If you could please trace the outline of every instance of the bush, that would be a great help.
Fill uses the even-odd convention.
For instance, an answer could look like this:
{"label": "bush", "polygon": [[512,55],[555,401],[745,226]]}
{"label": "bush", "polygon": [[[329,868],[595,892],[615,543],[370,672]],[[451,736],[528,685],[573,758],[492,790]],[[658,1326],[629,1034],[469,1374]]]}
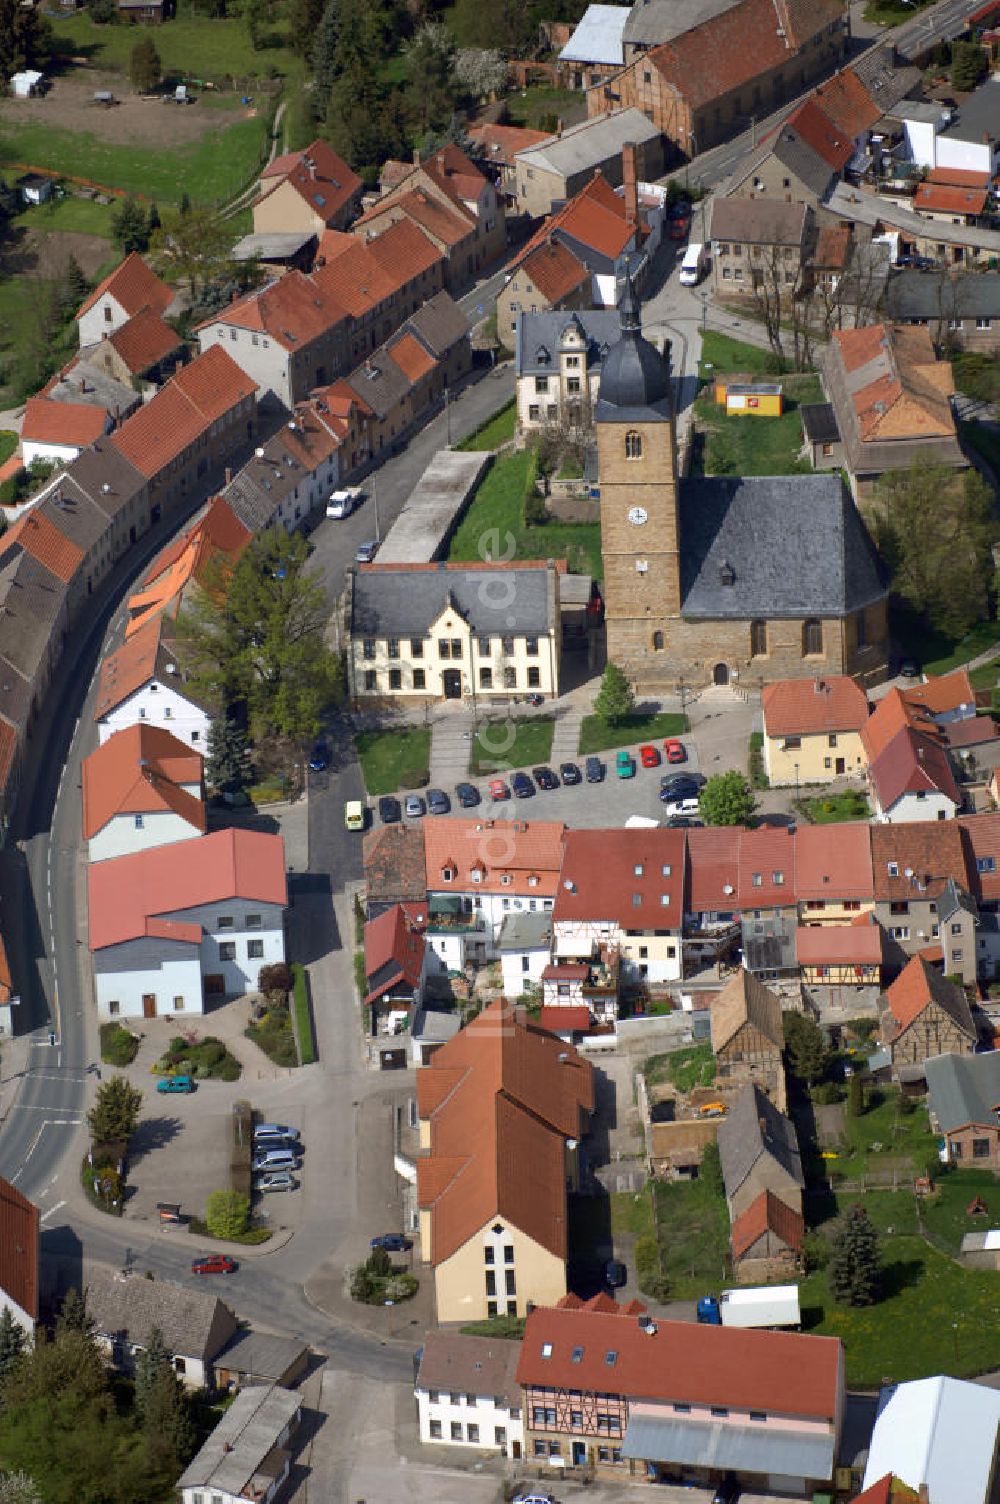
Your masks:
{"label": "bush", "polygon": [[258,980],[258,990],[263,993],[281,992],[286,994],[291,990],[292,984],[291,969],[285,962],[268,964],[260,968]]}
{"label": "bush", "polygon": [[217,1078],[225,1082],[234,1082],[240,1078],[242,1069],[238,1061],[231,1055],[227,1055],[218,1069],[211,1073]]}
{"label": "bush", "polygon": [[826,1267],[830,1256],[830,1246],[826,1238],[820,1233],[816,1231],[810,1231],[805,1234],[802,1245],[802,1257],[804,1272],[808,1274]]}
{"label": "bush", "polygon": [[247,1230],[250,1208],[249,1198],[233,1190],[219,1190],[210,1193],[207,1200],[205,1221],[211,1236],[222,1239],[230,1239],[237,1238]]}
{"label": "bush", "polygon": [[100,1032],[100,1043],[102,1062],[121,1068],[133,1062],[137,1054],[140,1042],[137,1036],[117,1022],[112,1021],[101,1025]]}
{"label": "bush", "polygon": [[384,1287],[384,1298],[397,1303],[410,1298],[415,1294],[419,1286],[418,1279],[407,1271],[394,1275],[387,1280]]}
{"label": "bush", "polygon": [[814,1102],[819,1105],[831,1105],[841,1102],[844,1097],[844,1090],[840,1083],[833,1081],[825,1081],[814,1087],[811,1093]]}

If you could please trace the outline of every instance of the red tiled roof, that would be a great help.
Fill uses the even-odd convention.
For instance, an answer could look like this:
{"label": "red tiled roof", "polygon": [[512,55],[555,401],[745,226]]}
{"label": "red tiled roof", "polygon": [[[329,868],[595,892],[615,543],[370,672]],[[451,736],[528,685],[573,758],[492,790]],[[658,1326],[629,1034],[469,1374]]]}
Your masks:
{"label": "red tiled roof", "polygon": [[[13,766],[17,748],[17,734],[13,727],[6,720],[0,719],[0,790],[6,789]],[[4,944],[0,936],[0,947]]]}
{"label": "red tiled roof", "polygon": [[940,793],[958,807],[962,800],[947,752],[939,739],[909,728],[903,728],[869,765],[868,774],[872,788],[883,811],[889,811],[905,794]]}
{"label": "red tiled roof", "polygon": [[27,399],[21,433],[22,441],[84,447],[92,443],[106,431],[109,416],[106,408],[90,404],[62,402],[36,396]]}
{"label": "red tiled roof", "polygon": [[381,968],[392,966],[392,971],[373,985],[365,1001],[372,1002],[391,986],[402,980],[412,987],[416,987],[420,980],[426,943],[423,936],[409,922],[402,906],[396,904],[365,924],[364,936],[365,973],[370,985]]}
{"label": "red tiled roof", "polygon": [[876,702],[861,731],[862,742],[870,763],[874,761],[903,730],[910,729],[921,733],[933,739],[939,739],[940,733],[930,710],[916,701],[911,701],[908,695],[894,687]]}
{"label": "red tiled roof", "polygon": [[[434,817],[423,820],[427,891],[432,892],[468,892],[473,890],[523,896],[553,897],[556,892],[563,855],[563,823],[552,821],[513,821]],[[442,875],[446,869],[455,871],[455,877],[447,882]],[[479,872],[481,878],[473,883],[472,870]]]}
{"label": "red tiled roof", "polygon": [[529,149],[551,138],[545,132],[512,126],[498,125],[488,122],[470,127],[467,133],[469,138],[488,162],[512,165],[516,152]]}
{"label": "red tiled roof", "polygon": [[890,1473],[851,1499],[850,1504],[919,1504],[919,1494]]}
{"label": "red tiled roof", "polygon": [[799,926],[796,935],[796,956],[800,965],[879,965],[883,956],[883,936],[880,926],[871,915],[863,915],[864,924]]}
{"label": "red tiled roof", "polygon": [[406,219],[401,219],[377,233],[366,237],[364,244],[374,260],[395,286],[401,288],[420,274],[443,262],[442,254],[425,232],[416,224]]}
{"label": "red tiled roof", "polygon": [[203,834],[207,828],[206,808],[201,798],[180,785],[202,786],[203,758],[166,730],[139,722],[116,733],[82,761],[82,805],[84,839],[91,840],[117,815],[173,812]]}
{"label": "red tiled roof", "polygon": [[130,317],[149,307],[163,314],[175,298],[173,289],[159,279],[138,254],[133,251],[115,269],[104,278],[84,301],[76,315],[77,320],[92,308],[105,293],[110,294]]}
{"label": "red tiled roof", "polygon": [[37,1321],[39,1314],[39,1209],[5,1179],[0,1176],[0,1288],[33,1320]]}
{"label": "red tiled roof", "polygon": [[442,203],[421,186],[378,201],[354,223],[355,234],[365,231],[371,223],[383,219],[387,212],[399,210],[420,228],[448,246],[458,245],[473,234],[471,219],[453,205]]}
{"label": "red tiled roof", "polygon": [[517,269],[540,246],[563,232],[578,242],[616,258],[628,243],[635,230],[627,223],[624,199],[617,194],[600,171],[596,170],[593,176],[575,196],[559,209],[547,217],[522,250],[509,264],[509,270]]}
{"label": "red tiled roof", "polygon": [[924,955],[915,955],[884,993],[888,1007],[897,1026],[897,1033],[909,1026],[933,1001],[943,1008],[971,1039],[977,1037],[966,997],[962,988],[946,980],[936,968],[930,965]]}
{"label": "red tiled roof", "polygon": [[956,820],[871,824],[870,831],[875,900],[879,902],[925,897],[930,900],[936,899],[948,877],[964,888],[969,884],[967,862],[961,825]]}
{"label": "red tiled roof", "polygon": [[842,898],[862,901],[873,897],[873,879],[870,835],[867,823],[836,823],[822,826],[801,824],[796,832],[796,896],[800,901],[819,900],[835,901]]}
{"label": "red tiled roof", "polygon": [[944,675],[931,677],[924,683],[902,691],[904,698],[909,704],[923,706],[934,716],[946,714],[965,706],[972,707],[976,702],[976,696],[966,668],[958,668]]}
{"label": "red tiled roof", "polygon": [[121,704],[146,683],[154,673],[161,643],[162,617],[156,616],[145,624],[120,647],[105,658],[102,663],[94,713],[95,720],[100,720],[117,706]]}
{"label": "red tiled roof", "polygon": [[937,359],[927,327],[878,325],[834,332],[831,350],[839,357],[848,375],[870,365],[862,384],[852,388],[850,395],[862,441],[955,436],[955,425],[949,399],[954,390],[953,375],[949,361]]}
{"label": "red tiled roof", "polygon": [[217,324],[230,325],[266,334],[287,350],[294,350],[321,336],[347,317],[347,311],[326,282],[326,268],[322,268],[318,276],[309,276],[294,269],[262,288],[231,304],[198,326],[200,330]]}
{"label": "red tiled roof", "polygon": [[17,547],[21,547],[61,581],[68,585],[83,560],[84,551],[63,534],[47,515],[35,508],[23,515],[9,527],[0,540],[0,555],[4,556]]}
{"label": "red tiled roof", "polygon": [[739,907],[739,859],[740,831],[730,827],[696,827],[687,831],[686,850],[689,894],[687,905],[693,912],[706,911],[732,912]]}
{"label": "red tiled roof", "polygon": [[112,437],[111,442],[147,479],[155,476],[193,444],[213,424],[243,401],[255,395],[256,385],[220,346],[213,346],[182,369],[146,404],[138,409]]}
{"label": "red tiled roof", "polygon": [[412,385],[435,369],[437,362],[412,333],[406,332],[389,344],[387,348],[391,359]]}
{"label": "red tiled roof", "polygon": [[583,1005],[561,1006],[552,1005],[541,1007],[538,1016],[539,1027],[554,1034],[561,1034],[569,1032],[585,1032],[589,1030],[591,1021],[589,1008]]}
{"label": "red tiled roof", "polygon": [[182,347],[184,342],[172,327],[152,308],[144,308],[106,338],[133,374],[140,374],[162,361]]}
{"label": "red tiled roof", "polygon": [[529,1021],[524,1013],[501,1000],[491,1005],[435,1053],[430,1064],[416,1074],[419,1117],[430,1122],[430,1155],[417,1160],[418,1205],[431,1212],[431,1264],[439,1266],[498,1216],[510,1221],[527,1237],[562,1260],[567,1255],[565,1141],[580,1136],[594,1104],[593,1067],[574,1049]]}
{"label": "red tiled roof", "polygon": [[558,980],[585,981],[589,975],[590,969],[586,963],[561,962],[547,964],[541,974],[541,980],[546,981]]}
{"label": "red tiled roof", "polygon": [[833,170],[840,171],[853,156],[853,140],[821,110],[814,97],[810,96],[788,118],[785,123]]}
{"label": "red tiled roof", "polygon": [[274,159],[261,173],[261,182],[269,185],[255,202],[259,203],[283,182],[288,182],[313,212],[327,224],[331,224],[352,197],[360,192],[363,186],[362,180],[333,150],[326,141],[318,139],[301,152],[285,154]]}
{"label": "red tiled roof", "polygon": [[[245,829],[219,831],[199,838],[196,861],[183,841],[89,865],[88,872],[89,946],[94,951],[149,934],[148,921],[185,924],[168,918],[171,913],[238,897],[281,906],[287,903],[283,839],[279,836]],[[184,926],[195,929],[200,937],[200,925]]]}
{"label": "red tiled roof", "polygon": [[622,928],[680,930],[684,919],[685,843],[683,831],[644,827],[566,831],[564,851],[553,913],[553,921],[617,921]]}
{"label": "red tiled roof", "polygon": [[968,879],[962,878],[963,885],[968,886],[978,900],[990,903],[1000,901],[1000,811],[959,817],[957,822],[969,854],[968,867]]}
{"label": "red tiled roof", "polygon": [[883,114],[882,108],[875,103],[854,72],[849,68],[838,71],[834,76],[818,86],[814,92],[813,99],[832,124],[848,138],[853,139],[875,124]]}
{"label": "red tiled roof", "polygon": [[789,1248],[797,1253],[801,1248],[804,1235],[804,1220],[801,1214],[789,1207],[769,1190],[764,1190],[731,1225],[731,1245],[733,1256],[738,1260],[769,1230]]}
{"label": "red tiled roof", "polygon": [[764,687],[762,694],[765,734],[770,737],[851,731],[859,731],[868,720],[869,708],[867,697],[854,680],[846,676],[830,676],[821,678],[777,681]]}
{"label": "red tiled roof", "polygon": [[984,212],[989,196],[987,187],[974,188],[954,186],[931,182],[922,182],[917,187],[913,202],[913,209],[977,216]]}
{"label": "red tiled roof", "polygon": [[990,181],[990,173],[947,167],[936,167],[929,171],[926,181],[932,184],[937,184],[971,188],[988,188]]}
{"label": "red tiled roof", "polygon": [[739,834],[739,873],[738,892],[741,907],[748,908],[795,904],[796,898],[796,851],[794,831],[786,827],[762,827],[752,830],[742,830]]}
{"label": "red tiled roof", "polygon": [[[651,1332],[621,1315],[580,1309],[536,1307],[527,1317],[517,1375],[520,1385],[615,1394],[638,1400],[663,1401],[801,1417],[832,1425],[840,1405],[842,1352],[840,1339],[769,1330],[746,1330],[688,1322],[656,1320]],[[605,1359],[612,1350],[618,1355],[612,1368]]]}
{"label": "red tiled roof", "polygon": [[590,270],[580,261],[568,247],[558,240],[551,239],[538,246],[520,263],[520,267],[545,299],[554,306],[585,283],[590,283]]}

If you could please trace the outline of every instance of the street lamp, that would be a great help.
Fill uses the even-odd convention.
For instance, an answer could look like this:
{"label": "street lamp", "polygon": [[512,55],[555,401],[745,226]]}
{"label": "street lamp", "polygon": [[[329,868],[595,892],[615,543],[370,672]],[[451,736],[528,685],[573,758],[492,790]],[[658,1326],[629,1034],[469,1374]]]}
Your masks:
{"label": "street lamp", "polygon": [[798,804],[799,798],[799,765],[797,761],[794,765],[795,781],[795,788],[796,792],[795,794],[796,804]]}

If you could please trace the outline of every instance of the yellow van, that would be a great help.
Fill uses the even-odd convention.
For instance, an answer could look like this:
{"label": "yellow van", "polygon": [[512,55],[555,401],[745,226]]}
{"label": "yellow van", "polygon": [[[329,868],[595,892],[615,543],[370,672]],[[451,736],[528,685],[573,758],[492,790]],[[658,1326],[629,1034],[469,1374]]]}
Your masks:
{"label": "yellow van", "polygon": [[362,801],[346,801],[345,806],[345,825],[347,830],[353,832],[363,831],[365,827],[365,807]]}

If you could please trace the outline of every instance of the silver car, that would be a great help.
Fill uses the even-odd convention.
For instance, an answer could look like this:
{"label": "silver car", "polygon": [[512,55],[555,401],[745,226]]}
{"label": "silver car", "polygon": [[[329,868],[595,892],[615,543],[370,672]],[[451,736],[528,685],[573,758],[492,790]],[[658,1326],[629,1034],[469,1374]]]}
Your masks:
{"label": "silver car", "polygon": [[290,1171],[270,1171],[259,1175],[253,1182],[255,1190],[262,1193],[291,1191],[297,1189],[298,1182]]}

